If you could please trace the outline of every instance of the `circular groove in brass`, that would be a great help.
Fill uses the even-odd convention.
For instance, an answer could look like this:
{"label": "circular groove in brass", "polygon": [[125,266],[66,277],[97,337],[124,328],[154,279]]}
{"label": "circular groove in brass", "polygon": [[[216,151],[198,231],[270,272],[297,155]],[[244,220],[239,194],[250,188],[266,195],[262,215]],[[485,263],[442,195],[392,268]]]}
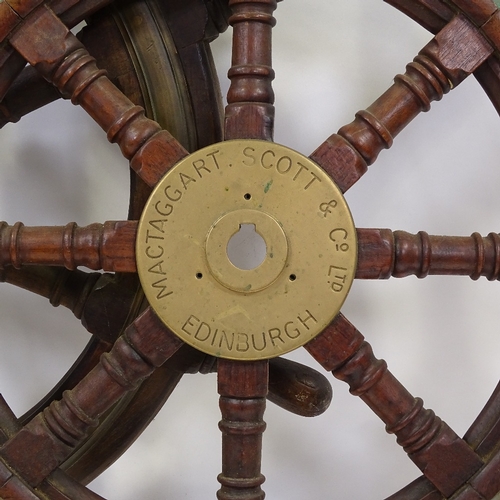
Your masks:
{"label": "circular groove in brass", "polygon": [[[356,233],[350,212],[340,191],[323,170],[309,159],[292,150],[266,141],[238,140],[216,144],[188,156],[171,169],[154,189],[140,220],[136,248],[138,273],[147,299],[162,321],[185,342],[206,353],[217,357],[251,360],[275,357],[301,346],[321,332],[339,312],[354,278],[357,255]],[[251,224],[267,244],[263,263],[252,269],[240,269],[231,262],[227,253],[228,242],[242,224]]]}

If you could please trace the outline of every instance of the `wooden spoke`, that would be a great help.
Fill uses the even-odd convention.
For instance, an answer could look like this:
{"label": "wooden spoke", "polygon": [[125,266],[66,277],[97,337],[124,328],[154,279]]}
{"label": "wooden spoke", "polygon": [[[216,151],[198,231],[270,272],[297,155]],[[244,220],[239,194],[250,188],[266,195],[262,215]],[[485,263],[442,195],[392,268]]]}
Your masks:
{"label": "wooden spoke", "polygon": [[267,396],[268,400],[289,411],[298,415],[309,417],[318,416],[328,409],[333,397],[333,392],[329,381],[314,369],[284,358],[279,357],[269,360],[269,392]]}
{"label": "wooden spoke", "polygon": [[393,231],[386,229],[358,229],[358,265],[355,278],[362,279],[386,279],[391,277],[405,277],[411,275],[423,278],[429,275],[464,275],[476,280],[483,275],[491,281],[500,279],[500,235],[496,233],[491,233],[486,237],[482,237],[476,232],[469,237],[447,236],[431,236],[422,231],[415,235],[402,231]]}
{"label": "wooden spoke", "polygon": [[[11,45],[32,65],[38,69],[44,77],[53,83],[63,95],[70,98],[74,104],[80,104],[106,132],[109,141],[118,143],[124,156],[130,160],[131,167],[149,186],[154,186],[170,167],[187,155],[187,151],[166,131],[161,129],[157,123],[145,117],[143,108],[136,106],[114,86],[106,76],[104,71],[98,69],[94,60],[79,41],[51,11],[42,7],[31,14],[24,24],[23,29],[15,33],[10,40]],[[47,37],[37,37],[40,32],[46,33]],[[57,54],[53,51],[57,45]]]}
{"label": "wooden spoke", "polygon": [[266,426],[263,420],[266,397],[268,390],[268,361],[242,362],[220,359],[218,363],[218,386],[222,419],[219,425],[222,432],[222,473],[217,477],[222,486],[217,495],[218,500],[263,500],[265,495],[260,486],[265,479],[260,470],[262,443],[262,435]]}
{"label": "wooden spoke", "polygon": [[378,99],[366,110],[358,112],[354,121],[340,129],[338,134],[331,135],[310,157],[328,172],[343,192],[347,191],[367,170],[368,166],[374,162],[381,151],[391,147],[393,140],[420,112],[429,110],[432,102],[440,99],[452,88],[460,84],[467,76],[478,68],[492,54],[493,49],[473,24],[464,17],[458,15],[431,41],[407,67],[406,74],[395,77],[395,84]]}
{"label": "wooden spoke", "polygon": [[[87,489],[68,476],[62,470],[56,470],[49,476],[48,480],[44,481],[38,491],[42,492],[52,499],[67,498],[71,498],[81,500],[104,500],[103,498]],[[9,498],[17,500],[34,500],[40,498],[35,490],[29,486],[18,476],[8,468],[4,462],[0,459],[0,498]],[[0,396],[0,445],[4,444],[8,439],[14,436],[21,428],[18,420],[4,399]]]}
{"label": "wooden spoke", "polygon": [[276,0],[230,0],[229,4],[233,13],[228,22],[233,28],[233,45],[232,66],[228,74],[232,82],[227,95],[228,104],[225,114],[225,139],[237,139],[242,138],[272,140],[274,124],[274,95],[271,84],[274,77],[271,54],[271,36],[272,28],[275,24],[275,20],[272,14],[277,4]]}
{"label": "wooden spoke", "polygon": [[102,356],[98,365],[73,389],[64,393],[61,401],[54,402],[26,425],[0,448],[0,456],[33,488],[39,484],[66,459],[86,436],[89,430],[97,425],[100,416],[126,394],[135,388],[176,352],[183,343],[164,326],[151,309],[147,309],[126,331],[115,344],[110,352]]}
{"label": "wooden spoke", "polygon": [[0,223],[0,268],[10,265],[17,269],[26,264],[32,264],[58,266],[63,266],[71,270],[75,269],[79,266],[85,266],[89,269],[122,272],[136,272],[135,255],[135,240],[137,228],[137,221],[126,221],[116,222],[112,221],[101,224],[93,224],[82,228],[73,223],[64,226],[42,227],[26,227],[21,222],[9,227],[6,223]]}
{"label": "wooden spoke", "polygon": [[[2,115],[9,115],[9,110],[4,110],[2,101],[11,85],[24,68],[26,63],[23,57],[15,51],[13,49],[10,45],[5,45],[0,48],[0,72],[1,76],[0,81],[0,107]],[[16,121],[14,117],[10,117],[9,121]]]}
{"label": "wooden spoke", "polygon": [[33,67],[29,66],[23,70],[19,76],[11,86],[9,91],[0,104],[0,128],[9,123],[13,123],[18,121],[27,114],[62,97],[55,87],[41,77]]}
{"label": "wooden spoke", "polygon": [[81,318],[85,302],[95,284],[101,275],[100,273],[89,273],[78,270],[71,272],[62,268],[43,266],[33,266],[16,269],[10,266],[0,269],[0,282],[5,282],[24,289],[47,298],[53,306],[63,305],[72,311],[77,318]]}
{"label": "wooden spoke", "polygon": [[467,443],[458,437],[451,428],[430,410],[424,409],[421,398],[414,398],[390,372],[385,361],[376,359],[371,348],[359,331],[340,314],[322,334],[306,345],[306,350],[326,369],[332,372],[335,377],[348,383],[352,394],[359,396],[377,415],[386,425],[387,432],[395,434],[398,442],[404,449],[412,461],[421,469],[424,474],[445,497],[449,497],[478,471],[482,467],[483,463],[479,456],[474,453]]}
{"label": "wooden spoke", "polygon": [[53,0],[50,4],[51,10],[63,21],[65,25],[71,28],[75,26],[82,21],[87,19],[94,13],[105,7],[113,1],[111,0]]}

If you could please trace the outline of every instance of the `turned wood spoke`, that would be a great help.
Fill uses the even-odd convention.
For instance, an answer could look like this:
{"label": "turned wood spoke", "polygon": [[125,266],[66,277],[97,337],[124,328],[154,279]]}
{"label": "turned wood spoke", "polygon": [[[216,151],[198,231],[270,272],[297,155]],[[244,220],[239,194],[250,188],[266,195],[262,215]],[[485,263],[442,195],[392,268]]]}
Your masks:
{"label": "turned wood spoke", "polygon": [[62,400],[54,402],[26,425],[0,448],[0,455],[29,485],[34,487],[41,483],[48,475],[63,463],[86,437],[90,429],[98,425],[99,418],[126,394],[133,390],[176,352],[184,344],[165,327],[149,307],[125,332],[116,342],[110,352],[102,355],[99,364],[71,390],[64,392]]}
{"label": "turned wood spoke", "polygon": [[33,266],[16,269],[11,266],[0,269],[0,282],[8,283],[36,294],[44,297],[48,299],[51,305],[56,306],[62,305],[71,310],[79,320],[82,315],[84,305],[92,289],[97,281],[102,275],[99,273],[88,273],[80,270],[72,271],[63,268],[44,266]]}
{"label": "turned wood spoke", "polygon": [[[5,97],[0,103],[0,128],[2,128],[8,123],[14,123],[20,120],[24,116],[31,112],[44,106],[62,97],[55,87],[48,82],[31,66],[27,66],[10,86],[9,91]],[[2,92],[0,87],[0,99],[2,96]]]}
{"label": "turned wood spoke", "polygon": [[63,266],[71,270],[75,269],[79,266],[84,266],[90,269],[121,272],[136,272],[135,255],[135,241],[137,229],[137,221],[112,221],[102,224],[94,224],[84,227],[78,227],[74,222],[65,226],[43,227],[26,227],[21,222],[10,226],[5,223],[0,223],[0,269],[10,265],[19,270],[22,265],[31,264],[59,266]]}
{"label": "turned wood spoke", "polygon": [[[0,49],[0,112],[3,117],[1,122],[15,122],[23,115],[17,109],[13,115],[10,109],[5,109],[1,102],[9,88],[25,66],[26,62],[22,55],[15,51],[11,45],[5,44]],[[98,10],[109,4],[111,0],[80,0],[76,2],[72,0],[57,0],[51,3],[51,9],[58,15],[68,28],[71,28]],[[0,42],[4,41],[13,29],[21,23],[23,18],[37,6],[38,2],[23,1],[8,2],[4,1],[0,3]],[[49,94],[49,88],[43,87],[44,97],[46,101]],[[36,96],[40,106],[46,104],[41,96]],[[55,98],[53,89],[51,96]]]}
{"label": "turned wood spoke", "polygon": [[1,115],[5,116],[8,121],[16,121],[17,116],[13,116],[9,109],[4,107],[2,103],[3,99],[13,82],[22,71],[26,64],[26,62],[22,56],[15,51],[10,45],[5,45],[0,48],[0,111]]}
{"label": "turned wood spoke", "polygon": [[232,15],[229,19],[229,23],[233,28],[232,66],[228,73],[231,83],[227,96],[228,104],[225,113],[225,139],[255,139],[272,140],[274,125],[274,95],[271,84],[274,77],[272,66],[271,44],[272,28],[275,24],[275,19],[272,14],[276,7],[276,0],[230,0],[229,5],[232,9]]}
{"label": "turned wood spoke", "polygon": [[262,435],[266,426],[263,418],[268,387],[268,375],[269,365],[268,361],[245,362],[220,359],[218,363],[218,386],[222,419],[219,425],[222,432],[222,472],[218,477],[221,487],[217,494],[218,500],[263,500],[265,496],[261,486],[265,479],[261,473]]}
{"label": "turned wood spoke", "polygon": [[451,428],[430,410],[425,409],[421,399],[413,397],[388,369],[385,361],[377,359],[374,355],[371,346],[365,341],[363,336],[341,313],[324,332],[305,346],[311,355],[327,370],[331,371],[335,377],[348,383],[351,393],[360,397],[386,425],[387,432],[395,434],[398,442],[424,474],[445,497],[450,496],[479,470],[484,463],[467,444],[454,433]]}
{"label": "turned wood spoke", "polygon": [[388,229],[358,229],[358,265],[355,278],[362,279],[387,279],[391,277],[404,277],[412,275],[423,278],[429,275],[460,275],[469,276],[476,281],[482,275],[491,281],[500,279],[500,235],[496,233],[491,233],[484,237],[477,233],[473,233],[470,237],[448,236],[432,236],[421,230],[418,234],[412,234],[402,231],[392,231]]}
{"label": "turned wood spoke", "polygon": [[71,98],[73,103],[81,105],[106,132],[109,141],[118,143],[124,156],[129,160],[131,168],[150,186],[154,186],[170,167],[189,153],[166,131],[155,122],[145,117],[143,108],[135,105],[115,87],[107,77],[105,71],[98,69],[93,58],[89,54],[81,43],[51,11],[42,6],[31,13],[24,22],[23,29],[16,32],[9,40],[13,47],[48,80],[56,86],[63,96]]}
{"label": "turned wood spoke", "polygon": [[452,88],[457,86],[492,54],[493,49],[473,24],[462,16],[457,16],[430,42],[408,66],[405,74],[396,76],[394,85],[368,108],[357,113],[354,121],[340,129],[338,133],[329,137],[310,157],[327,171],[344,193],[363,176],[382,150],[390,148],[394,139],[420,112],[429,110],[432,102],[440,99]]}

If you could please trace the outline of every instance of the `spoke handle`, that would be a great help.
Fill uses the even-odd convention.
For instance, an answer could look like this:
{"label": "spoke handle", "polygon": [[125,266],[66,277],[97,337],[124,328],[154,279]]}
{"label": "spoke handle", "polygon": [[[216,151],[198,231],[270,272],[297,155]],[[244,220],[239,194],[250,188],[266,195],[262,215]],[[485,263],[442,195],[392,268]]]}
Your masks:
{"label": "spoke handle", "polygon": [[[457,16],[432,40],[423,48],[414,60],[407,66],[405,74],[396,76],[394,85],[390,88],[368,108],[357,113],[354,121],[343,127],[329,138],[310,156],[329,173],[341,190],[345,192],[366,173],[369,165],[373,164],[382,150],[390,148],[395,137],[419,114],[429,110],[432,102],[440,100],[452,88],[457,86],[492,54],[493,49],[473,24],[462,16]],[[468,47],[467,51],[462,50],[464,46]]]}
{"label": "spoke handle", "polygon": [[414,398],[389,370],[385,361],[377,359],[374,355],[371,346],[365,341],[363,336],[341,313],[324,332],[306,345],[306,349],[324,368],[332,372],[335,377],[348,383],[351,393],[361,398],[386,425],[387,432],[395,434],[398,442],[408,454],[409,458],[419,467],[424,474],[446,498],[450,496],[479,470],[483,462],[457,434],[431,410],[425,409],[421,398]]}
{"label": "spoke handle", "polygon": [[135,255],[135,241],[137,229],[137,221],[109,221],[102,224],[94,224],[84,227],[80,227],[73,223],[64,226],[42,227],[27,227],[19,222],[12,226],[0,221],[0,269],[10,265],[19,270],[22,265],[29,264],[60,266],[73,270],[80,266],[84,266],[90,269],[114,272],[136,272]]}
{"label": "spoke handle", "polygon": [[487,237],[483,237],[478,233],[474,233],[469,237],[445,236],[431,236],[422,230],[416,234],[412,234],[402,231],[392,231],[388,229],[358,229],[358,267],[356,273],[356,279],[387,279],[391,277],[403,277],[414,275],[422,279],[430,275],[464,275],[476,280],[483,276],[492,281],[500,279],[500,235],[496,233],[490,233]]}
{"label": "spoke handle", "polygon": [[[159,124],[145,117],[143,108],[135,105],[107,78],[105,71],[97,68],[95,60],[76,37],[67,28],[51,10],[42,6],[30,14],[24,23],[23,29],[16,32],[9,40],[12,46],[49,81],[55,85],[64,97],[71,98],[72,103],[81,105],[106,133],[109,141],[118,144],[124,157],[131,161],[131,166],[149,186],[154,186],[169,167],[188,154],[186,150],[166,131],[162,131]],[[38,33],[44,33],[45,37],[39,37]]]}
{"label": "spoke handle", "polygon": [[126,394],[135,388],[176,352],[183,343],[167,329],[163,325],[151,309],[147,309],[126,331],[116,342],[110,352],[102,355],[97,366],[71,390],[65,391],[62,400],[54,402],[25,426],[0,448],[0,455],[31,486],[36,487],[52,472],[72,454],[74,450],[86,437],[90,429],[98,424],[99,418]]}
{"label": "spoke handle", "polygon": [[225,139],[240,139],[238,138],[272,140],[274,124],[274,93],[271,84],[275,76],[272,67],[272,28],[277,23],[272,14],[277,5],[276,0],[230,0],[229,5],[233,11],[228,21],[233,28],[232,66],[227,74],[231,81],[227,96],[228,105],[225,112]]}
{"label": "spoke handle", "polygon": [[242,362],[220,359],[218,363],[218,388],[220,396],[220,406],[222,417],[219,426],[222,433],[222,473],[217,476],[222,488],[217,492],[217,500],[263,500],[265,496],[261,486],[265,479],[261,472],[262,436],[266,426],[263,419],[268,389],[269,365],[268,361]]}

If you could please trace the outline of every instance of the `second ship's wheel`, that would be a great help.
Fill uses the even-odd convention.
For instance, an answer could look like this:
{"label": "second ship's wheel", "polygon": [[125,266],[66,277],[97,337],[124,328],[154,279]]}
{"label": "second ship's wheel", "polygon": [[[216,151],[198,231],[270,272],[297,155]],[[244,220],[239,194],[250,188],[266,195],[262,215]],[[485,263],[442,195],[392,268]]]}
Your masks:
{"label": "second ship's wheel", "polygon": [[[498,109],[500,12],[492,1],[390,1],[436,34],[385,94],[324,142],[308,157],[272,142],[274,119],[271,54],[271,35],[277,3],[272,0],[230,1],[233,36],[231,83],[225,115],[225,140],[190,154],[171,135],[149,119],[113,86],[57,15],[63,12],[61,5],[6,4],[2,25],[5,39],[2,81],[6,87],[20,54],[62,93],[84,108],[102,126],[111,142],[117,142],[139,180],[154,189],[139,219],[80,228],[72,224],[59,228],[32,228],[1,225],[0,265],[7,269],[37,264],[138,274],[150,305],[131,323],[95,367],[56,400],[21,426],[2,401],[0,416],[4,442],[0,449],[0,496],[6,498],[98,498],[60,471],[102,416],[188,346],[217,359],[223,455],[218,499],[262,499],[261,450],[265,399],[269,391],[269,360],[302,346],[327,370],[348,383],[353,394],[359,396],[378,416],[424,475],[390,499],[492,499],[500,492],[498,422],[500,415],[497,390],[463,439],[415,397],[390,373],[385,362],[377,359],[359,331],[339,312],[353,279],[383,279],[391,276],[466,275],[497,280],[500,274],[500,237],[495,233],[465,237],[417,235],[380,229],[355,229],[343,194],[362,177],[382,149],[391,147],[394,137],[416,116],[474,72]],[[242,269],[228,257],[227,246],[233,235],[242,226],[251,226],[267,243],[263,263],[252,269]]]}

